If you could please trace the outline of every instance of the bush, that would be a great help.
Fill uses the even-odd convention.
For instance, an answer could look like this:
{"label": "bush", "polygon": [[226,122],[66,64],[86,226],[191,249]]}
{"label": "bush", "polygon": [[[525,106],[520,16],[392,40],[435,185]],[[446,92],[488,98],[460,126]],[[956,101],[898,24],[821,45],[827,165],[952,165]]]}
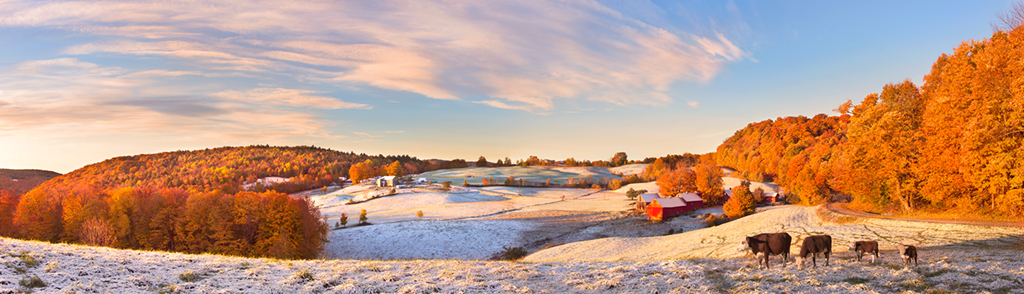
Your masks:
{"label": "bush", "polygon": [[359,222],[360,224],[364,224],[366,223],[368,219],[366,210],[364,209],[362,209],[359,218]]}
{"label": "bush", "polygon": [[417,217],[422,218],[423,216],[423,212],[421,211],[417,211]]}
{"label": "bush", "polygon": [[339,220],[340,225],[343,227],[347,225],[347,220],[348,218],[346,214],[344,213],[342,213]]}
{"label": "bush", "polygon": [[626,196],[631,200],[637,199],[636,198],[643,194],[647,192],[647,190],[643,189],[639,190],[635,190],[631,188],[627,191]]}
{"label": "bush", "polygon": [[184,282],[195,282],[200,280],[203,278],[202,275],[196,272],[190,270],[179,274],[179,279]]}
{"label": "bush", "polygon": [[442,188],[447,191],[451,189],[451,182],[449,181],[443,181],[442,184]]}
{"label": "bush", "polygon": [[23,278],[19,281],[19,285],[25,288],[40,288],[45,287],[47,286],[45,282],[37,276],[34,276],[30,277]]}
{"label": "bush", "polygon": [[520,247],[503,247],[503,251],[500,258],[503,260],[518,260],[526,256],[528,252],[524,248]]}
{"label": "bush", "polygon": [[309,270],[308,268],[305,268],[296,273],[296,278],[300,279],[299,280],[299,283],[303,283],[313,281],[314,279],[313,275]]}
{"label": "bush", "polygon": [[716,219],[714,215],[709,215],[705,222],[707,227],[712,227],[716,226]]}

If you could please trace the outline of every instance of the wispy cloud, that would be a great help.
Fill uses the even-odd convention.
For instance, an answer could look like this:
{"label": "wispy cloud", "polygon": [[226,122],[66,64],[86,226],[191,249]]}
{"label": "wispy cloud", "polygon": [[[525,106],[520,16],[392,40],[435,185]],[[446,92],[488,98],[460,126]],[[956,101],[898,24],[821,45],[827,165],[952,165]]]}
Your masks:
{"label": "wispy cloud", "polygon": [[369,105],[344,102],[333,98],[311,95],[318,92],[306,90],[275,88],[258,88],[243,92],[237,91],[225,91],[212,94],[212,96],[223,98],[229,100],[250,102],[275,106],[285,106],[330,109],[371,109]]}
{"label": "wispy cloud", "polygon": [[0,4],[0,26],[56,28],[99,37],[67,48],[63,53],[74,56],[105,54],[169,59],[191,68],[183,72],[238,72],[259,76],[289,77],[301,82],[315,81],[345,87],[355,85],[411,92],[438,99],[467,100],[500,108],[540,112],[553,109],[556,99],[584,99],[622,105],[629,104],[661,105],[673,99],[664,94],[671,84],[680,81],[706,82],[713,78],[724,64],[742,59],[747,55],[722,34],[698,35],[666,30],[622,15],[594,1],[342,1],[268,2],[264,1],[125,3],[83,1],[69,2],[12,1]]}

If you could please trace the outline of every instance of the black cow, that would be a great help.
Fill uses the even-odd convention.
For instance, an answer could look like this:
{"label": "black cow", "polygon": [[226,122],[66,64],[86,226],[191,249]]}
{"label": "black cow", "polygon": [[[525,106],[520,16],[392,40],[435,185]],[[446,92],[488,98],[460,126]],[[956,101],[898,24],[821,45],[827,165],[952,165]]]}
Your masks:
{"label": "black cow", "polygon": [[741,251],[749,248],[755,255],[758,260],[759,267],[762,261],[761,255],[763,255],[763,261],[766,267],[770,270],[769,261],[769,255],[782,255],[782,264],[784,268],[790,252],[791,240],[791,236],[787,233],[765,233],[746,238],[742,243],[746,247],[740,248]]}
{"label": "black cow", "polygon": [[811,255],[814,266],[816,268],[816,258],[819,253],[823,253],[826,260],[826,266],[829,265],[830,254],[832,251],[832,240],[830,235],[816,235],[814,236],[810,236],[804,239],[801,248],[800,253],[797,258],[798,268],[801,269],[804,267],[805,260],[808,255]]}
{"label": "black cow", "polygon": [[877,257],[879,259],[879,254],[878,245],[877,241],[857,241],[851,244],[850,250],[856,252],[859,261],[861,261],[864,254],[867,253],[872,254],[871,258],[871,262],[874,263]]}
{"label": "black cow", "polygon": [[904,245],[904,249],[905,248],[903,253],[902,258],[905,264],[909,264],[911,259],[914,261],[915,266],[919,265],[918,264],[918,258],[917,249],[915,246],[911,245]]}

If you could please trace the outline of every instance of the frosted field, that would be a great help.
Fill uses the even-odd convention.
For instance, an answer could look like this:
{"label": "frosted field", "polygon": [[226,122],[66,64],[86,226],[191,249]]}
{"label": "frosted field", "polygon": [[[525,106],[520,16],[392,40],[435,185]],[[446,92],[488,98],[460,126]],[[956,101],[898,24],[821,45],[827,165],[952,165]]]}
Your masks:
{"label": "frosted field", "polygon": [[636,261],[670,259],[709,258],[734,258],[746,256],[747,252],[737,252],[736,248],[746,236],[771,232],[787,232],[793,236],[792,252],[799,252],[799,245],[803,238],[810,235],[827,234],[833,236],[833,252],[846,253],[851,242],[862,240],[878,240],[880,249],[891,251],[882,258],[897,259],[893,252],[902,244],[910,244],[921,248],[922,260],[934,260],[935,256],[926,253],[932,248],[971,250],[994,248],[1008,248],[1024,245],[1024,230],[1017,228],[943,224],[877,219],[865,219],[853,218],[849,223],[839,224],[823,220],[817,214],[817,207],[781,206],[765,208],[761,212],[715,227],[666,236],[635,238],[608,238],[572,243],[538,252],[526,258],[526,261],[542,262],[593,261]]}
{"label": "frosted field", "polygon": [[[818,219],[812,208],[784,207],[771,209],[759,214],[716,227],[663,237],[629,238],[655,240],[642,247],[618,248],[616,238],[566,244],[541,251],[521,262],[437,260],[383,261],[336,260],[291,261],[123,250],[62,244],[51,244],[0,238],[0,294],[31,290],[50,293],[345,293],[734,293],[1024,293],[1024,251],[1017,249],[1022,240],[1020,229],[933,224],[878,220],[856,220],[851,223],[838,224]],[[756,268],[750,256],[740,256],[734,249],[738,243],[724,242],[719,255],[739,257],[692,258],[632,255],[622,261],[590,261],[530,262],[547,253],[565,256],[565,249],[584,244],[595,250],[603,241],[610,249],[643,252],[642,248],[669,246],[672,251],[687,252],[720,237],[730,240],[736,230],[776,230],[782,228],[793,234],[820,231],[847,238],[860,238],[863,233],[892,235],[892,242],[921,241],[920,266],[903,266],[891,248],[885,248],[878,263],[858,262],[839,240],[835,241],[832,265],[798,270],[792,263],[783,269],[775,256],[771,270]],[[18,284],[36,276],[47,286],[27,289]],[[430,234],[430,221],[402,223],[421,225],[417,230]],[[596,250],[584,256],[608,255],[607,250]],[[497,230],[506,228],[499,224],[487,224]],[[693,242],[682,242],[676,239],[698,239]]]}
{"label": "frosted field", "polygon": [[607,168],[597,167],[543,167],[535,166],[531,167],[509,166],[511,167],[465,168],[441,170],[423,173],[417,176],[438,182],[449,180],[455,185],[461,185],[465,179],[469,184],[481,184],[484,178],[491,177],[496,181],[503,182],[508,176],[533,182],[545,182],[548,178],[553,183],[562,184],[572,177],[576,181],[590,177],[595,181],[602,181],[606,179],[621,179],[620,177],[611,173]]}
{"label": "frosted field", "polygon": [[399,260],[404,259],[452,259],[481,260],[488,259],[494,254],[502,251],[503,246],[518,247],[527,241],[520,235],[534,226],[529,223],[515,220],[474,220],[472,221],[415,221],[356,227],[332,231],[325,251],[333,255],[350,259]]}

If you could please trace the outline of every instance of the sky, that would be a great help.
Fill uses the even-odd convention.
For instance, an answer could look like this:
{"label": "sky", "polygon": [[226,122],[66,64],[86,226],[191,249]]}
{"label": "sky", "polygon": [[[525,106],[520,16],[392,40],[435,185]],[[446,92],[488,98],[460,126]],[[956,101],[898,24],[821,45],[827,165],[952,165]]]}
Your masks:
{"label": "sky", "polygon": [[63,173],[117,156],[254,144],[282,146],[309,145],[368,154],[409,155],[424,159],[528,158],[607,160],[616,152],[626,152],[630,159],[712,151],[728,137],[750,123],[787,116],[827,114],[848,99],[856,102],[886,85],[908,79],[920,85],[940,53],[951,53],[961,42],[988,38],[997,14],[1013,6],[1011,1],[444,1],[192,1],[144,3],[111,1],[0,1],[0,168],[46,169]]}

